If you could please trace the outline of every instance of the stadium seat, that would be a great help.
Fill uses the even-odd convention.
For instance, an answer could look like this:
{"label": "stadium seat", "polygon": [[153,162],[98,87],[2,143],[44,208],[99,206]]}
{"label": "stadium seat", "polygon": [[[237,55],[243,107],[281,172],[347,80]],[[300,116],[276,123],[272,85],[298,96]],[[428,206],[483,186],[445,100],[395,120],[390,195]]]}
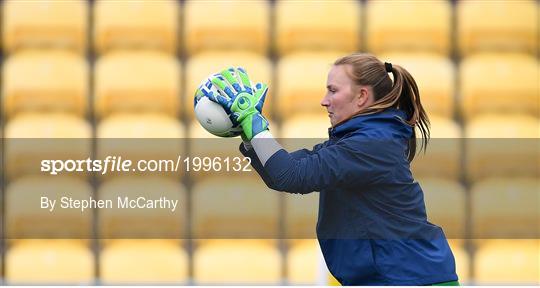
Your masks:
{"label": "stadium seat", "polygon": [[5,130],[5,138],[90,138],[92,133],[90,124],[83,119],[70,114],[58,113],[21,113],[6,123]]}
{"label": "stadium seat", "polygon": [[194,275],[194,280],[197,285],[210,284],[239,284],[276,285],[281,279],[281,258],[278,250],[273,241],[269,240],[236,239],[232,240],[219,239],[202,241],[194,251],[193,257]]}
{"label": "stadium seat", "polygon": [[383,61],[390,62],[394,65],[399,65],[406,69],[414,78],[418,86],[423,106],[429,116],[439,116],[448,118],[452,118],[454,114],[455,75],[455,67],[450,58],[431,53],[391,53],[382,55],[378,58]]}
{"label": "stadium seat", "polygon": [[476,117],[465,125],[465,134],[466,164],[465,168],[468,179],[473,181],[490,176],[494,177],[498,176],[513,177],[538,177],[539,173],[538,160],[538,150],[537,139],[532,138],[539,138],[540,132],[538,126],[538,119],[528,115],[501,115],[488,114]]}
{"label": "stadium seat", "polygon": [[484,51],[514,51],[534,54],[537,50],[538,44],[538,19],[536,1],[528,0],[522,1],[462,1],[456,2],[457,29],[457,39],[460,52],[463,56]]}
{"label": "stadium seat", "polygon": [[174,116],[178,115],[180,88],[180,66],[175,57],[163,53],[152,51],[117,51],[98,58],[95,69],[95,103],[96,115],[101,117],[118,112],[158,112]]}
{"label": "stadium seat", "polygon": [[510,178],[498,177],[480,181],[475,183],[471,190],[472,198],[472,218],[473,230],[475,239],[496,238],[502,239],[533,238],[538,238],[540,234],[540,193],[540,184],[537,178]]}
{"label": "stadium seat", "polygon": [[318,276],[320,272],[319,266],[324,264],[320,262],[324,262],[318,243],[316,239],[303,239],[301,240],[293,241],[288,248],[287,259],[287,274],[289,283],[293,285],[313,285],[317,284]]}
{"label": "stadium seat", "polygon": [[[468,281],[470,280],[469,270],[470,265],[469,256],[466,250],[465,251],[464,243],[463,239],[447,239],[455,259],[456,267],[456,272],[458,276],[460,284],[463,285],[468,285]],[[449,236],[446,237],[450,238]]]}
{"label": "stadium seat", "polygon": [[[185,130],[183,125],[175,118],[162,114],[148,113],[134,114],[124,113],[116,113],[106,118],[99,123],[96,129],[97,139],[97,151],[99,159],[104,159],[108,156],[116,156],[131,160],[135,163],[140,160],[172,160],[176,163],[178,156],[184,155],[184,144]],[[184,168],[179,168],[177,172],[165,171],[155,173],[152,175],[161,176],[179,177],[184,173]],[[110,172],[103,177],[119,175],[119,174]]]}
{"label": "stadium seat", "polygon": [[94,44],[98,53],[103,53],[112,49],[133,48],[155,48],[170,53],[175,53],[177,45],[178,26],[179,22],[178,17],[180,8],[177,1],[167,0],[163,1],[111,1],[97,0],[94,5]]}
{"label": "stadium seat", "polygon": [[484,53],[465,58],[460,65],[460,92],[462,99],[463,115],[468,119],[482,113],[527,113],[538,118],[540,114],[538,96],[538,63],[536,58],[525,54],[510,54]]}
{"label": "stadium seat", "polygon": [[[40,176],[23,177],[9,183],[6,190],[6,199],[4,227],[6,238],[14,239],[19,238],[70,238],[74,239],[91,238],[92,234],[93,209],[82,210],[74,206],[67,207],[63,206],[70,200],[87,200],[93,195],[91,186],[86,182],[73,177],[59,176]],[[55,200],[54,211],[49,205],[45,208],[41,205],[42,197],[46,197],[51,200]]]}
{"label": "stadium seat", "polygon": [[[345,1],[314,1],[310,2],[304,1],[280,0],[276,2],[275,12],[276,22],[275,27],[277,50],[280,55],[288,54],[292,52],[304,50],[335,50],[350,53],[359,50],[360,34],[360,4],[356,1],[347,0]],[[328,15],[331,15],[339,17],[328,17]]]}
{"label": "stadium seat", "polygon": [[315,138],[319,140],[327,140],[329,136],[328,134],[328,130],[331,126],[330,120],[327,115],[315,114],[301,114],[285,119],[282,129],[283,133],[283,138],[301,138],[298,136],[302,136],[302,138]]}
{"label": "stadium seat", "polygon": [[379,54],[394,51],[420,51],[433,52],[444,55],[448,54],[450,50],[451,15],[451,2],[438,0],[440,1],[368,1],[366,5],[366,19],[367,40],[368,52]]}
{"label": "stadium seat", "polygon": [[212,74],[217,73],[231,66],[236,66],[245,68],[249,75],[250,79],[253,83],[259,82],[268,84],[269,88],[263,111],[265,116],[272,116],[272,105],[275,93],[273,93],[274,88],[272,84],[272,65],[268,58],[252,52],[232,51],[215,51],[213,52],[203,52],[194,56],[189,58],[186,64],[186,82],[184,94],[184,113],[191,119],[193,119],[194,111],[194,98],[195,92],[204,79]]}
{"label": "stadium seat", "polygon": [[[109,239],[120,238],[137,238],[141,239],[156,238],[169,238],[181,239],[183,230],[186,226],[186,195],[184,187],[176,181],[170,179],[157,177],[152,175],[143,176],[127,176],[117,177],[101,183],[98,192],[100,199],[112,203],[112,208],[100,210],[98,217],[101,238]],[[153,200],[161,199],[174,200],[178,201],[174,211],[171,210],[173,206],[159,206],[155,208],[127,209],[118,206],[126,202],[119,203],[120,200],[124,201],[126,198],[134,200],[140,197]]]}
{"label": "stadium seat", "polygon": [[88,14],[88,2],[83,0],[67,1],[46,0],[40,1],[27,1],[9,0],[3,2],[3,48],[7,53],[11,53],[22,48],[65,48],[82,53],[86,50]]}
{"label": "stadium seat", "polygon": [[317,221],[319,202],[319,193],[310,193],[305,195],[297,194],[288,194],[284,196],[285,200],[284,204],[285,206],[285,239],[315,239],[316,237],[315,232]]}
{"label": "stadium seat", "polygon": [[326,115],[326,109],[320,105],[321,99],[325,96],[326,90],[327,75],[334,62],[343,55],[337,52],[299,52],[282,57],[278,62],[276,72],[278,85],[277,87],[278,115],[284,119],[291,117],[295,114],[306,113],[318,113],[322,115]]}
{"label": "stadium seat", "polygon": [[42,285],[46,284],[53,285],[87,285],[92,284],[94,277],[94,258],[90,249],[80,240],[72,240],[54,239],[44,240],[30,239],[17,241],[7,249],[5,263],[5,280],[8,285]]}
{"label": "stadium seat", "polygon": [[186,49],[189,56],[205,50],[247,50],[263,54],[267,51],[267,47],[269,42],[270,22],[270,9],[268,1],[247,1],[237,0],[221,2],[223,1],[201,1],[189,0],[184,2],[184,25]]}
{"label": "stadium seat", "polygon": [[478,240],[477,243],[478,248],[475,257],[475,280],[478,285],[538,285],[539,260],[540,247],[537,239],[490,239],[488,240]]}
{"label": "stadium seat", "polygon": [[[57,113],[21,113],[6,123],[4,131],[4,143],[5,147],[4,162],[7,177],[12,179],[17,176],[33,174],[44,174],[40,170],[42,160],[47,159],[65,160],[70,159],[85,159],[89,157],[91,152],[91,142],[92,132],[90,124],[81,118],[69,114]],[[81,177],[87,176],[84,173],[79,172],[72,174]]]}
{"label": "stadium seat", "polygon": [[53,51],[27,50],[16,53],[6,59],[3,69],[3,76],[2,95],[5,113],[9,117],[21,112],[66,112],[81,116],[85,114],[88,104],[89,74],[89,68],[84,58],[69,51],[57,50]]}
{"label": "stadium seat", "polygon": [[192,192],[192,231],[195,238],[232,238],[236,237],[245,238],[277,238],[278,226],[278,192],[268,189],[258,176],[253,175],[240,178],[220,177],[211,177],[195,183]]}
{"label": "stadium seat", "polygon": [[430,132],[430,140],[427,146],[426,152],[420,151],[421,142],[420,141],[421,134],[417,127],[416,133],[417,141],[417,154],[411,164],[411,167],[415,177],[437,177],[458,180],[461,172],[461,146],[462,128],[452,119],[440,117],[435,115],[429,115],[430,123],[431,127]]}
{"label": "stadium seat", "polygon": [[166,115],[155,113],[116,113],[102,120],[97,127],[97,138],[182,138],[186,134],[182,124],[177,120]]}
{"label": "stadium seat", "polygon": [[290,152],[302,149],[312,150],[312,147],[329,139],[328,129],[331,127],[330,121],[327,115],[319,114],[299,114],[286,119],[285,120],[282,125],[282,134],[280,138],[282,138],[280,142],[286,150]]}
{"label": "stadium seat", "polygon": [[100,278],[105,285],[131,285],[152,284],[185,285],[188,279],[188,257],[186,252],[177,241],[169,240],[129,239],[119,239],[117,240],[112,240],[104,246],[100,254]]}
{"label": "stadium seat", "polygon": [[419,178],[418,181],[424,193],[424,198],[428,220],[436,225],[442,227],[447,238],[456,239],[462,239],[466,238],[465,231],[465,209],[466,205],[465,194],[465,189],[459,182],[442,178]]}

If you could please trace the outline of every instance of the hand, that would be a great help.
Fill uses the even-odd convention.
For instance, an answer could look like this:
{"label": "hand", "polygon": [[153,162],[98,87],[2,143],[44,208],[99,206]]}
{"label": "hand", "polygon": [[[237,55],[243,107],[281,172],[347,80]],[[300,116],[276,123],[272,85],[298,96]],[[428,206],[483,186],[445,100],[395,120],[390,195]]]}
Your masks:
{"label": "hand", "polygon": [[243,130],[243,139],[249,141],[256,135],[264,131],[268,130],[268,122],[261,113],[268,89],[267,85],[259,83],[255,85],[255,89],[251,86],[251,82],[247,74],[243,68],[229,68],[212,78],[212,83],[222,92],[217,95],[213,95],[210,99],[219,104],[226,110],[234,124],[240,124]]}

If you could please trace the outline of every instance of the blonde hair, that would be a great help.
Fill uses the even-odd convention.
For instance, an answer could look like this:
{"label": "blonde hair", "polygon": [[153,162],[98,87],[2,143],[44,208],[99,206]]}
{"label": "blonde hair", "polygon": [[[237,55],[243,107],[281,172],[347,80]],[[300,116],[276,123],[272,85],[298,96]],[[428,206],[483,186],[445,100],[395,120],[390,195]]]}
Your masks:
{"label": "blonde hair", "polygon": [[[406,112],[408,119],[405,119],[406,123],[413,127],[413,133],[409,143],[409,151],[408,160],[412,161],[416,154],[416,132],[414,127],[418,126],[419,130],[422,135],[421,150],[425,151],[430,137],[429,120],[427,115],[421,103],[418,87],[414,79],[409,72],[400,66],[387,63],[383,63],[373,55],[364,53],[354,53],[338,59],[334,62],[334,65],[349,65],[352,67],[349,77],[358,85],[372,86],[374,97],[374,103],[355,115],[363,115],[377,113],[385,110],[389,108],[396,108]],[[394,81],[388,76],[389,71],[392,73]]]}

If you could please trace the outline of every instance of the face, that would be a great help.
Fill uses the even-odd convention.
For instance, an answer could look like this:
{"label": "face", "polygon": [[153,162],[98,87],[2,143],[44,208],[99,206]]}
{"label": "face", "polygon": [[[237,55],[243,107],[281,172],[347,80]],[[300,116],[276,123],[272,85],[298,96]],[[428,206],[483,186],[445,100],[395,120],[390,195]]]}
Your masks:
{"label": "face", "polygon": [[341,122],[348,119],[368,106],[373,102],[373,98],[371,90],[369,87],[356,85],[346,72],[353,68],[349,65],[334,65],[328,74],[327,83],[327,92],[321,102],[321,105],[326,108],[329,116],[332,128]]}

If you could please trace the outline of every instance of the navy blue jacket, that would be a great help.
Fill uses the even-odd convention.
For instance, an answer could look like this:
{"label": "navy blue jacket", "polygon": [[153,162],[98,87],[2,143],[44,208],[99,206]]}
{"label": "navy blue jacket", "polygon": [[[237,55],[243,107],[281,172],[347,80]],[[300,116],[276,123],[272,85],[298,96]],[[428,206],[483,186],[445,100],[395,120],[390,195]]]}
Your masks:
{"label": "navy blue jacket", "polygon": [[409,141],[413,130],[404,120],[406,116],[404,112],[396,109],[389,109],[381,113],[357,116],[329,130],[329,140],[315,146],[312,151],[305,149],[289,153],[282,149],[270,157],[263,167],[253,150],[240,149],[243,154],[251,158],[253,166],[269,187],[279,191],[298,193],[320,192],[317,235],[327,266],[336,279],[343,285],[424,285],[457,280],[454,258],[442,229],[427,221],[422,189],[412,176],[407,158]]}

